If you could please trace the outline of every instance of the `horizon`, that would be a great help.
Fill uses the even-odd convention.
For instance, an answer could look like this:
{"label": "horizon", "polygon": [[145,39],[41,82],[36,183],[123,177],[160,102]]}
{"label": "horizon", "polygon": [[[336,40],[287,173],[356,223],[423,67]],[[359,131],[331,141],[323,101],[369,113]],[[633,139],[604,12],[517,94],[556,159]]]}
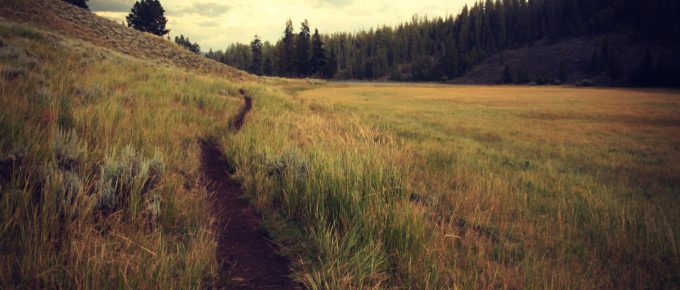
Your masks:
{"label": "horizon", "polygon": [[[421,17],[444,17],[458,14],[465,4],[472,5],[475,1],[467,0],[432,1],[427,3],[414,3],[404,0],[389,1],[385,0],[375,0],[364,2],[352,0],[290,0],[273,3],[261,0],[246,2],[232,1],[218,2],[214,0],[196,0],[192,1],[170,0],[161,0],[167,18],[171,37],[182,35],[199,44],[202,51],[214,50],[223,50],[233,43],[249,43],[257,34],[263,42],[268,41],[274,44],[282,36],[286,21],[290,18],[297,32],[301,22],[307,19],[312,29],[318,29],[321,34],[332,34],[338,32],[356,32],[384,26],[391,26],[410,21],[415,14]],[[125,20],[136,0],[90,0],[88,4],[92,12],[100,16],[119,22]]]}

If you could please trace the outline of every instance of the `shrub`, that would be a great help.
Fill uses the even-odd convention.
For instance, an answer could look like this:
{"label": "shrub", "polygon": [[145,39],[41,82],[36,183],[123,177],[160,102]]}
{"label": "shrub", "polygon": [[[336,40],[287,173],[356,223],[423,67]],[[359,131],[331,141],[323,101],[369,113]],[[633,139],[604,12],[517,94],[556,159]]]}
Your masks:
{"label": "shrub", "polygon": [[23,49],[10,44],[4,46],[0,46],[0,62],[11,65],[17,69],[22,68],[26,68],[31,69],[37,66],[38,62],[36,58],[30,55]]}
{"label": "shrub", "polygon": [[64,131],[58,130],[52,139],[51,148],[59,168],[68,170],[72,170],[81,163],[83,157],[85,152],[79,141],[75,130]]}
{"label": "shrub", "polygon": [[[147,203],[147,207],[156,212],[156,215],[160,214],[160,206],[157,205],[159,201],[154,201],[158,197],[151,195],[147,197],[147,193],[157,187],[164,171],[164,165],[157,155],[152,159],[144,159],[130,146],[126,146],[122,152],[117,156],[110,157],[101,168],[100,178],[97,185],[98,193],[97,205],[96,208],[104,213],[108,213],[126,209],[131,202],[143,202]],[[135,208],[139,204],[134,204]]]}

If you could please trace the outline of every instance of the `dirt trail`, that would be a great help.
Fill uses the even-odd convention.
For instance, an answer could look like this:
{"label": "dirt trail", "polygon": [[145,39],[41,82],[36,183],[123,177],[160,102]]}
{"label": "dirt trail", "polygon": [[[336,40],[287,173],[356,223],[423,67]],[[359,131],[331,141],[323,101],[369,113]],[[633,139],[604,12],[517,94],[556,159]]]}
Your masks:
{"label": "dirt trail", "polygon": [[[220,264],[222,276],[226,276],[229,280],[222,279],[219,286],[223,288],[250,289],[287,289],[296,288],[289,276],[288,262],[276,254],[275,246],[270,243],[266,234],[261,230],[259,217],[250,207],[239,184],[231,179],[230,169],[234,167],[223,157],[219,145],[205,141],[201,141],[203,173],[208,181],[208,188],[214,197],[214,210],[219,220],[217,225],[218,241],[217,258]],[[246,115],[252,107],[252,100],[244,90],[240,90],[245,102],[244,106],[230,124],[232,130],[237,131],[242,127]]]}

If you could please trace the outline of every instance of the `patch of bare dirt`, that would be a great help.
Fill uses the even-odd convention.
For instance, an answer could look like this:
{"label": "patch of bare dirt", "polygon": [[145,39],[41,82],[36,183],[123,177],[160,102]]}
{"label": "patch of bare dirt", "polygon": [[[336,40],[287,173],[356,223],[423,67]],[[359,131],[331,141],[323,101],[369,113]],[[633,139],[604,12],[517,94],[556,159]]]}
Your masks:
{"label": "patch of bare dirt", "polygon": [[[266,233],[262,230],[260,225],[261,219],[249,205],[248,201],[244,198],[241,186],[231,178],[230,166],[222,154],[218,145],[205,141],[201,141],[203,172],[208,182],[208,188],[214,197],[214,210],[218,219],[217,229],[218,235],[218,245],[217,256],[223,276],[220,287],[243,289],[288,289],[297,288],[290,278],[289,263],[285,258],[278,256],[276,246],[270,242]],[[231,129],[237,131],[242,127],[246,115],[252,107],[252,99],[241,89],[245,103],[238,115],[231,121]]]}

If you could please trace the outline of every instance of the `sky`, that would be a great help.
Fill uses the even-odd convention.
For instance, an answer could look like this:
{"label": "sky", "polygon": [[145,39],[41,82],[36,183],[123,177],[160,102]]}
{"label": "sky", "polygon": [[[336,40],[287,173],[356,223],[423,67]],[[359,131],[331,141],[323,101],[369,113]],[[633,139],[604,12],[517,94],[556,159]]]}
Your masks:
{"label": "sky", "polygon": [[[339,0],[166,0],[161,0],[168,22],[171,37],[181,34],[189,37],[192,42],[199,42],[203,51],[222,49],[235,42],[249,43],[256,34],[264,41],[274,42],[280,38],[285,27],[286,20],[290,17],[297,32],[303,19],[308,19],[312,30],[317,27],[320,33],[325,34],[336,32],[351,32],[409,21],[414,14],[431,17],[458,14],[464,4],[472,4],[475,0]],[[88,4],[91,10],[98,15],[118,21],[123,21],[136,0],[89,0]]]}

